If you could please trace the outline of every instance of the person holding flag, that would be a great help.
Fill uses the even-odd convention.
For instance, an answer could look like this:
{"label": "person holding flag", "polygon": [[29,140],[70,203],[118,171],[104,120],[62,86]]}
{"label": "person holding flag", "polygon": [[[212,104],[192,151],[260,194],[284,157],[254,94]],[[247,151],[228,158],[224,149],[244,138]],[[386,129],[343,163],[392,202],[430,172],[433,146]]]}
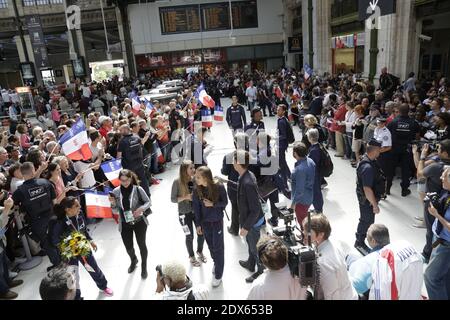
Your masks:
{"label": "person holding flag", "polygon": [[123,242],[127,252],[131,259],[131,263],[127,273],[133,273],[138,263],[137,257],[135,253],[133,241],[133,235],[135,235],[137,243],[139,247],[141,258],[141,275],[142,279],[146,279],[148,275],[147,268],[147,260],[148,252],[146,244],[146,234],[148,223],[147,217],[151,212],[151,202],[144,189],[140,187],[138,177],[131,170],[122,170],[119,175],[120,185],[110,193],[110,200],[113,212],[118,212],[119,218],[119,231],[121,234]]}

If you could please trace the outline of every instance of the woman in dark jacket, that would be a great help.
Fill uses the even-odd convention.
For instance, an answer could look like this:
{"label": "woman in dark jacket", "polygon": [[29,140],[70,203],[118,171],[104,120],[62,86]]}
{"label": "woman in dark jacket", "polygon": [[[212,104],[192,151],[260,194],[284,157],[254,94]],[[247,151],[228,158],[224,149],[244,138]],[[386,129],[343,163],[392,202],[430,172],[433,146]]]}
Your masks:
{"label": "woman in dark jacket", "polygon": [[212,286],[217,287],[221,285],[224,266],[224,246],[223,223],[223,213],[228,203],[227,194],[224,186],[213,178],[211,170],[204,166],[197,169],[195,175],[196,187],[193,196],[193,206],[195,217],[195,223],[197,227],[197,233],[204,236],[214,262],[214,268],[213,273],[215,276],[212,282]]}
{"label": "woman in dark jacket", "polygon": [[[80,204],[76,197],[69,197],[63,199],[60,204],[55,206],[55,212],[57,219],[51,222],[49,228],[49,236],[52,243],[55,247],[58,247],[62,240],[74,232],[83,233],[90,242],[92,248],[95,252],[97,248],[87,230],[85,221],[82,215],[80,215]],[[83,258],[79,257],[73,258],[69,260],[68,264],[74,267],[76,272],[76,277],[77,291],[75,300],[81,300],[81,292],[79,284],[79,274],[78,267],[80,262],[84,266],[86,270],[95,282],[98,288],[105,294],[109,296],[113,295],[113,290],[107,287],[107,281],[103,273],[97,264],[96,260],[91,252],[88,256]]]}
{"label": "woman in dark jacket", "polygon": [[132,273],[136,268],[138,261],[135,252],[133,242],[133,234],[135,235],[139,248],[142,261],[141,266],[141,275],[142,279],[146,279],[148,275],[147,270],[147,260],[148,252],[146,244],[146,234],[148,223],[147,217],[151,212],[150,208],[151,204],[150,200],[143,188],[139,186],[139,181],[136,175],[131,170],[122,170],[119,175],[121,185],[113,190],[110,196],[113,212],[118,212],[119,216],[119,227],[124,245],[131,260],[131,264],[128,269],[128,273]]}

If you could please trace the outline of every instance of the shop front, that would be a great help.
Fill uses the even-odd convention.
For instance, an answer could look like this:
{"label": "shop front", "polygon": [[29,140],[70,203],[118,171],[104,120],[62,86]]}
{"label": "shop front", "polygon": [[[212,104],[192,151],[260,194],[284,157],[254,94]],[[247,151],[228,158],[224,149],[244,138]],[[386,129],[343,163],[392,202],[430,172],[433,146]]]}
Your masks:
{"label": "shop front", "polygon": [[251,71],[257,69],[261,71],[270,71],[278,68],[283,65],[283,49],[282,44],[273,44],[269,45],[247,46],[211,49],[201,49],[173,52],[146,54],[136,55],[136,63],[138,72],[141,76],[145,74],[150,74],[153,76],[164,76],[174,74],[185,74],[193,71],[204,72],[211,74],[221,69],[230,70],[242,69]]}
{"label": "shop front", "polygon": [[333,74],[336,74],[344,72],[347,73],[364,73],[364,55],[365,37],[365,33],[358,33],[356,34],[352,34],[332,37],[332,41],[331,46],[332,50]]}

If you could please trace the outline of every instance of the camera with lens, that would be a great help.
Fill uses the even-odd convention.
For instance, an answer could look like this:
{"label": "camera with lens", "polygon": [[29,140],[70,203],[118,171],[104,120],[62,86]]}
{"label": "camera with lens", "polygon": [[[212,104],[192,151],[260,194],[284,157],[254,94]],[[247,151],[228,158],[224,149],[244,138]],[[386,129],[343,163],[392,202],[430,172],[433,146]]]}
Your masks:
{"label": "camera with lens", "polygon": [[291,274],[294,277],[298,277],[302,287],[315,286],[318,284],[319,277],[318,276],[317,253],[315,249],[310,246],[302,245],[301,240],[298,240],[294,232],[295,228],[291,225],[295,219],[294,211],[285,207],[279,208],[280,218],[284,220],[286,226],[273,228],[274,235],[280,237],[288,249],[288,263]]}
{"label": "camera with lens", "polygon": [[432,193],[427,193],[424,199],[424,202],[428,202],[431,204],[439,211],[439,210],[441,206],[441,198],[439,194],[434,192]]}
{"label": "camera with lens", "polygon": [[424,145],[427,144],[429,145],[429,154],[430,154],[437,151],[438,149],[438,145],[439,145],[438,141],[434,140],[417,140],[412,142],[413,145],[417,145],[417,149],[420,154],[422,150]]}

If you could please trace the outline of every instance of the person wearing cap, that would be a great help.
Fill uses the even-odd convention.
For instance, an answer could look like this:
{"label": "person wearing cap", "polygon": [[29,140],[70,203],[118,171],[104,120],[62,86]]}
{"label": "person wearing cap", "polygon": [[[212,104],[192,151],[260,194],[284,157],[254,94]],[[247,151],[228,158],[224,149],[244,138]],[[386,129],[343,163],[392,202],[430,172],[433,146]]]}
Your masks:
{"label": "person wearing cap", "polygon": [[375,215],[380,213],[379,202],[383,196],[386,182],[376,161],[380,154],[382,146],[382,144],[373,138],[368,144],[366,153],[358,164],[357,171],[357,189],[356,191],[359,204],[360,214],[359,224],[357,228],[356,237],[355,248],[364,255],[370,254],[370,249],[365,242],[368,228],[375,222]]}
{"label": "person wearing cap", "polygon": [[[386,125],[387,123],[387,119],[383,117],[377,119],[377,127],[374,131],[374,139],[381,143],[381,148],[380,155],[377,161],[384,174],[388,175],[392,167],[391,148],[392,150],[392,137],[391,132],[387,129]],[[386,192],[389,196],[389,190],[386,190]]]}

